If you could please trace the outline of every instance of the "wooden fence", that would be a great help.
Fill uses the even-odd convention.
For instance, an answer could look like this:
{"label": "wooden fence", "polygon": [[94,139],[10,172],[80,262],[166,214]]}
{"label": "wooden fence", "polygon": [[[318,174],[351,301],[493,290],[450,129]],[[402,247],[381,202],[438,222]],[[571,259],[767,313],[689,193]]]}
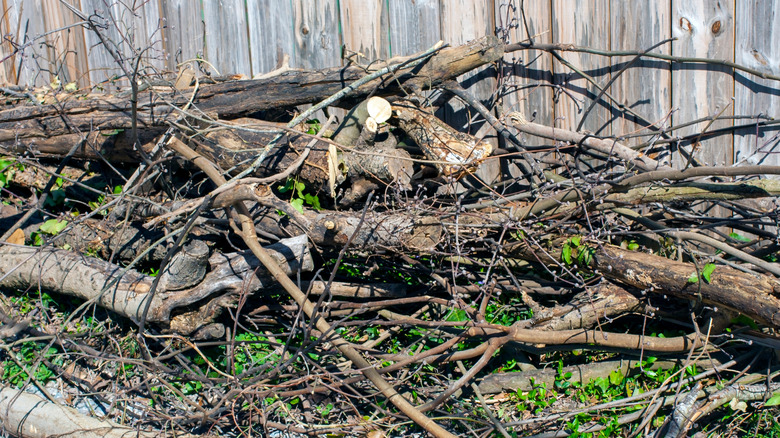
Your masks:
{"label": "wooden fence", "polygon": [[[660,45],[651,52],[685,58],[694,57],[732,61],[770,75],[780,73],[780,0],[351,0],[66,0],[86,15],[97,14],[106,22],[108,35],[125,56],[144,49],[142,66],[145,71],[176,71],[181,61],[205,59],[220,73],[240,73],[248,77],[272,70],[286,53],[293,68],[319,68],[343,65],[342,46],[359,62],[415,53],[441,40],[454,45],[494,32],[509,42],[566,43],[607,51],[644,50],[673,36],[677,40]],[[629,143],[669,142],[671,147],[695,148],[696,158],[711,164],[752,163],[778,164],[774,129],[756,124],[761,117],[777,117],[780,106],[778,82],[720,65],[699,63],[670,63],[664,60],[644,58],[632,64],[633,56],[608,57],[586,52],[522,50],[507,54],[502,65],[463,80],[481,99],[500,99],[503,112],[519,110],[530,120],[575,130],[602,86],[610,86],[582,124],[582,129],[601,135],[626,136]],[[56,77],[63,83],[73,81],[82,86],[108,83],[121,74],[114,59],[91,32],[78,25],[80,19],[58,0],[1,0],[4,12],[0,24],[2,59],[0,81],[15,84],[46,85]],[[743,125],[737,132],[708,139],[679,142],[675,139],[693,133]],[[456,121],[463,108],[451,103],[448,119]],[[673,126],[692,121],[699,121],[670,131]],[[468,114],[458,124],[470,121]]]}

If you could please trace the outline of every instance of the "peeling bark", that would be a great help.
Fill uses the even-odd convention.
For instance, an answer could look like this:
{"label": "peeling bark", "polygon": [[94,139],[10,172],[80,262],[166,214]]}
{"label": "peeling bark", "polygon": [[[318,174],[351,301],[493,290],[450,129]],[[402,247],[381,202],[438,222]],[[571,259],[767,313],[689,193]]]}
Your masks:
{"label": "peeling bark", "polygon": [[[151,300],[147,321],[166,326],[170,324],[172,316],[183,309],[200,303],[199,318],[190,320],[190,325],[178,320],[174,327],[181,333],[188,334],[212,322],[219,314],[219,309],[214,308],[215,298],[221,303],[230,302],[223,296],[236,296],[241,293],[251,293],[275,283],[269,274],[256,271],[259,262],[249,253],[215,254],[208,259],[209,271],[196,286],[180,290],[167,290],[164,284],[160,284],[153,297],[149,295],[155,278],[68,250],[6,245],[0,248],[0,287],[22,289],[36,287],[91,301],[138,323],[147,304]],[[289,276],[301,271],[311,271],[313,264],[304,235],[269,246],[268,250]],[[177,288],[182,286],[181,279],[171,279],[171,274],[167,274],[165,284],[175,283]],[[176,267],[179,263],[175,258],[170,266]]]}

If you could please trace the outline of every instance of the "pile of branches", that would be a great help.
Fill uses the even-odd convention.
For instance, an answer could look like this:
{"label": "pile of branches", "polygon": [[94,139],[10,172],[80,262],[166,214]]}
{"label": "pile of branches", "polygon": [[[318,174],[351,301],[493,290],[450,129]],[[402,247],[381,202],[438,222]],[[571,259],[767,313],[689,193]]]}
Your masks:
{"label": "pile of branches", "polygon": [[[530,48],[487,37],[459,47],[437,46],[421,54],[373,65],[314,71],[282,69],[258,79],[215,78],[186,68],[174,76],[141,74],[128,59],[116,58],[130,85],[112,96],[61,87],[46,90],[6,89],[0,119],[2,189],[0,275],[4,390],[0,391],[0,417],[6,430],[21,436],[78,433],[230,435],[265,433],[396,435],[422,429],[436,437],[592,433],[616,426],[598,420],[609,411],[623,432],[681,435],[724,405],[753,409],[772,404],[780,312],[776,197],[780,191],[774,166],[706,167],[689,158],[690,167],[676,170],[653,158],[666,150],[635,150],[619,139],[580,134],[530,122],[520,113],[501,114],[472,97],[453,79],[485,65],[502,65],[505,52]],[[680,370],[651,389],[608,402],[569,397],[524,411],[516,398],[543,387],[573,388],[607,376],[650,373],[662,364]],[[497,144],[452,128],[435,114],[450,99],[462,99],[501,139]],[[345,117],[313,121],[314,112],[336,106],[346,109]],[[533,135],[552,140],[549,147],[529,147],[523,139]],[[479,168],[496,168],[496,181],[477,176]],[[100,35],[103,27],[85,15],[84,24]]]}

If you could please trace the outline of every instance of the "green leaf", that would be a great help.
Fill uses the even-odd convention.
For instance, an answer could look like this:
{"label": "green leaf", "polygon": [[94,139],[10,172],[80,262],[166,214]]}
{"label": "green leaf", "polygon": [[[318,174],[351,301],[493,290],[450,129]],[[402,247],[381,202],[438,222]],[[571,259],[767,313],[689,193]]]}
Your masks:
{"label": "green leaf", "polygon": [[296,199],[291,200],[290,204],[297,210],[301,213],[303,213],[303,206],[304,200],[300,198],[296,198]]}
{"label": "green leaf", "polygon": [[739,324],[744,325],[756,330],[758,329],[758,327],[754,320],[744,315],[740,315],[736,317],[731,319],[730,323],[733,324]]}
{"label": "green leaf", "polygon": [[567,264],[571,264],[572,262],[571,254],[572,250],[571,246],[568,243],[563,245],[562,252],[562,260]]}
{"label": "green leaf", "polygon": [[450,312],[445,319],[446,321],[455,322],[463,321],[467,321],[468,319],[467,315],[465,311],[461,309],[457,309]]}
{"label": "green leaf", "polygon": [[609,380],[612,385],[619,385],[623,380],[623,375],[620,369],[617,369],[610,372],[609,376]]}
{"label": "green leaf", "polygon": [[46,206],[52,206],[52,207],[60,205],[66,198],[66,192],[61,189],[57,189],[50,191],[45,203]]}
{"label": "green leaf", "polygon": [[605,394],[607,391],[609,387],[609,380],[606,379],[602,377],[597,377],[594,381],[595,386],[600,389],[601,393],[601,394]]}
{"label": "green leaf", "polygon": [[730,237],[735,240],[746,243],[751,242],[751,239],[750,239],[735,232],[733,232],[729,234],[729,238]]}
{"label": "green leaf", "polygon": [[45,222],[40,226],[39,231],[52,235],[56,235],[62,231],[67,227],[68,223],[67,221],[54,219],[50,219]]}
{"label": "green leaf", "polygon": [[316,195],[306,194],[303,198],[307,205],[311,206],[313,209],[318,211],[321,210],[319,199]]}
{"label": "green leaf", "polygon": [[712,263],[707,263],[704,267],[701,274],[704,279],[707,283],[711,283],[711,275],[714,271],[716,269],[716,265]]}
{"label": "green leaf", "polygon": [[123,186],[119,185],[118,185],[114,187],[113,192],[116,195],[118,195],[122,193]]}
{"label": "green leaf", "polygon": [[582,266],[588,266],[592,260],[592,256],[595,252],[596,251],[592,248],[586,247],[583,249],[581,249],[578,255],[578,260]]}
{"label": "green leaf", "polygon": [[698,275],[695,271],[687,280],[688,283],[692,283],[693,284],[698,283],[699,279]]}
{"label": "green leaf", "polygon": [[780,405],[780,393],[774,395],[763,405],[766,406],[773,406]]}
{"label": "green leaf", "polygon": [[634,241],[632,241],[627,245],[627,249],[631,251],[634,251],[638,249],[639,248],[639,244]]}
{"label": "green leaf", "polygon": [[574,236],[569,239],[574,247],[578,247],[580,245],[582,236],[576,235],[578,236]]}
{"label": "green leaf", "polygon": [[113,136],[123,132],[125,130],[123,129],[112,129],[114,130],[110,130],[100,131],[100,135],[105,136]]}
{"label": "green leaf", "polygon": [[285,193],[293,189],[295,184],[295,181],[291,179],[288,179],[283,186],[278,186],[278,191],[279,189],[280,193]]}
{"label": "green leaf", "polygon": [[302,182],[295,182],[295,188],[297,193],[300,198],[303,198],[304,196],[305,184]]}

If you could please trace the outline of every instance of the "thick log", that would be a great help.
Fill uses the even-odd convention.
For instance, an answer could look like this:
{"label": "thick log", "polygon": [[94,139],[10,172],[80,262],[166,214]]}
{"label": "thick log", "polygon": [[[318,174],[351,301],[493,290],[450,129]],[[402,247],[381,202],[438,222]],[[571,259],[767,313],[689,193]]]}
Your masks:
{"label": "thick log", "polygon": [[177,437],[188,438],[205,436],[171,432],[162,430],[148,431],[133,427],[121,425],[109,420],[100,420],[58,403],[50,402],[37,395],[8,387],[3,387],[0,391],[0,422],[4,431],[18,437],[31,438],[57,437],[68,438],[76,437],[83,438],[120,438],[133,437],[142,438],[165,437]]}
{"label": "thick log", "polygon": [[466,169],[475,167],[481,161],[489,156],[492,151],[492,145],[486,141],[480,141],[471,135],[457,131],[437,118],[432,114],[423,110],[410,101],[402,101],[392,107],[394,114],[397,118],[400,127],[421,147],[428,159],[433,161],[438,170],[444,175],[456,174]]}
{"label": "thick log", "polygon": [[[181,91],[158,90],[148,89],[138,94],[137,119],[139,132],[166,126],[167,122],[178,118],[183,114],[173,108],[185,106],[196,93],[192,104],[202,112],[225,119],[237,118],[260,111],[285,109],[322,100],[334,94],[367,74],[364,68],[355,66],[314,71],[291,71],[266,79],[225,82]],[[0,147],[8,153],[26,150],[41,151],[61,147],[63,143],[72,145],[74,138],[57,139],[58,136],[77,134],[76,139],[80,139],[79,133],[91,133],[93,139],[101,140],[97,135],[110,137],[120,134],[123,139],[128,138],[123,130],[130,130],[132,123],[130,96],[85,96],[73,94],[60,94],[41,105],[19,105],[0,112]],[[406,89],[427,89],[501,57],[503,53],[503,44],[495,37],[489,36],[461,46],[443,49],[435,54],[423,64],[414,68],[401,68],[394,75],[376,79],[356,88],[350,96],[352,100],[361,99],[376,90],[378,95],[392,95],[398,93],[400,85]]]}
{"label": "thick log", "polygon": [[[618,283],[656,294],[667,294],[686,299],[704,302],[728,308],[745,315],[760,323],[776,328],[780,327],[780,300],[776,297],[780,289],[780,284],[775,278],[765,275],[746,273],[727,266],[718,266],[710,277],[710,281],[701,280],[695,283],[687,280],[698,271],[693,264],[674,261],[663,257],[636,251],[625,250],[611,245],[602,244],[591,247],[593,254],[588,269]],[[507,249],[508,253],[531,261],[544,263],[553,266],[561,264],[560,251],[537,251],[524,242],[518,242]]]}
{"label": "thick log", "polygon": [[[313,191],[327,187],[329,180],[329,162],[335,162],[336,182],[343,182],[347,175],[352,179],[364,177],[388,183],[395,181],[408,188],[412,171],[411,158],[406,151],[389,147],[380,147],[370,150],[343,150],[327,140],[317,140],[308,135],[292,132],[288,132],[277,142],[261,165],[253,175],[262,177],[274,175],[283,172],[295,163],[299,158],[304,149],[309,148],[309,154],[296,175],[309,183],[314,183]],[[191,148],[227,171],[242,170],[260,155],[264,147],[272,141],[279,132],[276,128],[257,124],[251,125],[249,120],[241,119],[250,130],[230,129],[219,129],[202,136],[195,136],[190,139]],[[329,188],[326,193],[330,194]]]}
{"label": "thick log", "polygon": [[[213,308],[214,299],[242,293],[251,293],[275,283],[271,276],[262,271],[257,272],[258,260],[249,253],[215,254],[208,259],[209,271],[196,286],[180,290],[168,290],[164,287],[171,281],[169,276],[165,283],[160,285],[152,298],[149,293],[155,279],[133,270],[127,270],[117,265],[67,250],[10,245],[0,246],[0,287],[23,289],[37,287],[86,300],[94,300],[99,305],[135,321],[139,320],[150,299],[149,312],[146,320],[165,326],[178,309],[185,308],[206,300],[211,300],[204,306],[209,308],[201,314],[207,314],[214,318],[220,313]],[[307,240],[305,236],[288,239],[268,247],[269,253],[273,256],[288,275],[295,275],[299,270],[310,271],[314,265],[306,244]],[[201,318],[188,325],[179,320],[174,328],[182,333],[187,334],[214,321]],[[175,287],[181,287],[182,281],[174,281]],[[220,303],[231,304],[230,299]],[[205,263],[205,258],[201,255],[199,259]]]}

